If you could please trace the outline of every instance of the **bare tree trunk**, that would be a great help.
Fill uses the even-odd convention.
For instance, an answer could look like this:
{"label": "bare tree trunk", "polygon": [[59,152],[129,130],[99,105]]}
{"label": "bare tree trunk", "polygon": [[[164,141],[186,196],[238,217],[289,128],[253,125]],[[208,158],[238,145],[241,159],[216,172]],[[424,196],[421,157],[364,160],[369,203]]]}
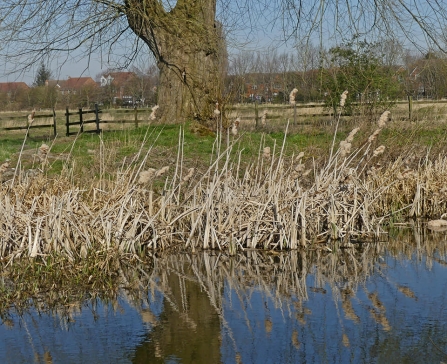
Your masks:
{"label": "bare tree trunk", "polygon": [[128,14],[129,23],[134,32],[148,45],[155,56],[160,73],[160,79],[158,93],[158,103],[160,107],[161,119],[166,122],[179,122],[187,118],[194,118],[202,122],[206,122],[212,118],[216,102],[222,105],[221,98],[224,74],[226,66],[226,48],[221,27],[215,20],[216,0],[178,0],[176,6],[169,12],[165,11],[159,1],[146,1],[128,0],[129,9]]}

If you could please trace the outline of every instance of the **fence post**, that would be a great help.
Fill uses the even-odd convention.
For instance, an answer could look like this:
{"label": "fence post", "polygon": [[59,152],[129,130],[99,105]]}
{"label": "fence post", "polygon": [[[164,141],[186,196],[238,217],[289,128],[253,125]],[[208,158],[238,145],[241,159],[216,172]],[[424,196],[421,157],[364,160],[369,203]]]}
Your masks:
{"label": "fence post", "polygon": [[99,110],[98,105],[99,104],[95,103],[95,117],[96,129],[96,133],[99,134],[100,132],[99,121],[100,123],[99,116]]}
{"label": "fence post", "polygon": [[255,125],[255,129],[258,130],[259,126],[259,117],[257,105],[257,101],[255,99]]}
{"label": "fence post", "polygon": [[296,102],[294,105],[294,125],[297,125],[297,111]]}
{"label": "fence post", "polygon": [[137,106],[134,106],[134,116],[135,128],[138,128],[138,111]]}
{"label": "fence post", "polygon": [[82,108],[79,108],[79,113],[80,127],[80,131],[82,134],[84,130],[83,129],[83,119]]}
{"label": "fence post", "polygon": [[53,108],[53,128],[54,136],[56,137],[57,132],[56,121],[56,113],[54,107]]}
{"label": "fence post", "polygon": [[26,123],[27,131],[26,137],[29,137],[30,135],[30,125],[31,127],[30,121],[31,121],[33,117],[30,113],[30,115],[28,115]]}
{"label": "fence post", "polygon": [[69,117],[69,109],[67,105],[66,110],[66,115],[65,113],[66,119],[66,136],[69,136],[70,135],[69,126],[70,122]]}

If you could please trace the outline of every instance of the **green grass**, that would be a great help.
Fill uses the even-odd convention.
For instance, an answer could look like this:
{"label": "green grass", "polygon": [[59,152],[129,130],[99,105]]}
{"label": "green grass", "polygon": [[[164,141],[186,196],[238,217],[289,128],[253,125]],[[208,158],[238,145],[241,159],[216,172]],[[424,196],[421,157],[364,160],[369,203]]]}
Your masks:
{"label": "green grass", "polygon": [[[26,141],[24,149],[31,152],[44,143],[52,146],[51,153],[56,156],[64,156],[59,160],[51,161],[50,173],[59,173],[63,167],[65,157],[70,156],[71,160],[76,161],[76,174],[90,176],[99,173],[98,160],[102,141],[108,155],[104,156],[111,171],[137,153],[146,139],[142,154],[151,147],[151,157],[146,166],[156,168],[166,165],[174,165],[178,154],[180,132],[183,131],[183,158],[185,166],[203,169],[208,166],[212,153],[216,153],[216,137],[212,132],[202,135],[192,132],[192,124],[150,125],[141,123],[138,128],[128,124],[122,131],[120,124],[109,124],[117,130],[104,130],[101,136],[91,133],[85,133],[78,136],[65,137],[64,125],[59,125],[57,138],[52,140],[48,137],[48,129],[34,129]],[[447,126],[442,123],[393,122],[381,132],[377,141],[378,145],[383,144],[396,155],[411,147],[420,150],[430,148],[437,152],[443,150],[447,140]],[[333,142],[334,125],[301,124],[295,125],[290,124],[284,152],[286,157],[304,151],[306,158],[325,159]],[[233,150],[235,161],[240,152],[244,163],[249,163],[257,158],[261,146],[269,146],[273,152],[274,145],[278,152],[283,142],[287,121],[274,119],[265,128],[258,130],[242,125],[236,144]],[[13,167],[23,143],[25,131],[3,132],[0,138],[0,163],[10,159]],[[361,124],[361,129],[354,142],[361,145],[376,128],[376,121]],[[341,120],[336,139],[336,146],[357,125]],[[25,168],[32,168],[32,162],[24,157],[22,161]],[[223,147],[227,146],[225,133],[223,137]],[[231,141],[236,139],[230,134]]]}

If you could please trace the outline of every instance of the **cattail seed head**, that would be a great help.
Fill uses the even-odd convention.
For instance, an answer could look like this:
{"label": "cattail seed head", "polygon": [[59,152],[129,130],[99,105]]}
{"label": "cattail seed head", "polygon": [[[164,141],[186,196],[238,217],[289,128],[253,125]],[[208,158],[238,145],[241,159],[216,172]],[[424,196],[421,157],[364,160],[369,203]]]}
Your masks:
{"label": "cattail seed head", "polygon": [[5,172],[6,172],[9,167],[10,163],[9,165],[9,162],[6,162],[1,165],[0,166],[0,174],[4,173]]}
{"label": "cattail seed head", "polygon": [[50,149],[48,145],[44,144],[42,144],[38,149],[37,153],[37,157],[40,161],[40,162],[44,164],[48,164],[47,156],[48,154]]}
{"label": "cattail seed head", "polygon": [[295,87],[291,92],[289,96],[289,101],[291,105],[295,105],[296,103],[296,102],[295,98],[298,91]]}
{"label": "cattail seed head", "polygon": [[301,152],[297,155],[296,160],[297,161],[301,160],[304,156],[304,152]]}
{"label": "cattail seed head", "polygon": [[309,169],[305,171],[302,175],[304,177],[308,175],[312,172],[312,169]]}
{"label": "cattail seed head", "polygon": [[350,153],[352,144],[344,140],[340,142],[340,156],[343,157],[344,157]]}
{"label": "cattail seed head", "polygon": [[50,149],[48,145],[44,144],[42,144],[38,149],[38,153],[40,156],[44,156],[48,154],[49,150]]}
{"label": "cattail seed head", "polygon": [[155,120],[157,116],[156,115],[157,110],[159,109],[159,105],[154,105],[156,106],[152,107],[152,109],[151,113],[149,117],[150,120]]}
{"label": "cattail seed head", "polygon": [[188,173],[184,176],[182,180],[182,184],[187,183],[192,177],[194,173],[195,169],[196,168],[189,168],[188,171]]}
{"label": "cattail seed head", "polygon": [[387,111],[383,112],[379,119],[378,124],[379,128],[384,128],[386,125],[387,120],[388,122],[388,116],[389,118],[390,111]]}
{"label": "cattail seed head", "polygon": [[233,122],[231,131],[232,135],[236,136],[238,133],[238,126],[240,122],[240,118],[238,118]]}
{"label": "cattail seed head", "polygon": [[160,169],[156,171],[155,176],[155,177],[159,177],[163,175],[169,170],[169,166],[165,166]]}
{"label": "cattail seed head", "polygon": [[262,126],[265,126],[266,125],[267,111],[268,110],[264,110],[262,115],[261,122]]}
{"label": "cattail seed head", "polygon": [[372,143],[375,140],[382,129],[380,128],[378,129],[376,129],[373,133],[368,139],[368,143]]}
{"label": "cattail seed head", "polygon": [[219,116],[221,112],[220,112],[219,108],[219,104],[220,103],[216,102],[214,111],[214,115],[217,117]]}
{"label": "cattail seed head", "polygon": [[32,112],[32,113],[28,115],[28,125],[30,125],[34,122],[35,110],[34,108]]}
{"label": "cattail seed head", "polygon": [[150,168],[146,171],[144,171],[140,172],[139,177],[138,183],[141,184],[145,184],[151,181],[155,176],[156,170],[152,168]]}
{"label": "cattail seed head", "polygon": [[352,143],[353,140],[355,135],[360,129],[360,128],[356,127],[358,128],[353,129],[348,136],[345,141],[348,143]]}
{"label": "cattail seed head", "polygon": [[340,100],[340,107],[344,107],[345,103],[347,98],[348,92],[346,89],[342,94]]}
{"label": "cattail seed head", "polygon": [[374,150],[373,155],[375,157],[376,157],[381,154],[385,151],[385,147],[386,146],[382,145],[380,146]]}
{"label": "cattail seed head", "polygon": [[305,169],[305,165],[301,163],[300,163],[296,165],[294,169],[294,171],[298,173],[302,173]]}
{"label": "cattail seed head", "polygon": [[263,150],[263,157],[267,159],[270,158],[270,147],[265,147]]}
{"label": "cattail seed head", "polygon": [[415,173],[411,168],[407,167],[403,170],[403,171],[398,173],[396,177],[397,177],[398,180],[402,180],[407,179],[414,175]]}

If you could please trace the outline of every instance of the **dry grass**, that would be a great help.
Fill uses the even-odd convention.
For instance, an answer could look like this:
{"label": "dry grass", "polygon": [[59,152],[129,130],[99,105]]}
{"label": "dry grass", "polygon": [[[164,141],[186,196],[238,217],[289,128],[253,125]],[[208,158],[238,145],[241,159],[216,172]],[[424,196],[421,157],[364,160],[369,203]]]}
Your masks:
{"label": "dry grass", "polygon": [[149,168],[156,136],[147,136],[132,160],[117,166],[108,161],[115,151],[101,143],[100,153],[96,156],[97,176],[80,184],[73,174],[74,161],[68,152],[62,172],[57,176],[47,174],[49,150],[37,157],[37,166],[31,174],[19,165],[0,187],[0,257],[7,262],[26,257],[35,258],[54,254],[61,255],[72,261],[89,256],[92,252],[113,250],[122,255],[139,255],[149,250],[166,250],[177,247],[227,250],[231,255],[242,249],[280,250],[314,246],[332,249],[337,245],[345,246],[380,239],[383,224],[400,214],[404,217],[439,216],[446,211],[447,191],[444,186],[447,175],[446,159],[442,156],[432,159],[427,155],[416,161],[409,157],[400,157],[389,163],[383,157],[384,151],[375,138],[382,132],[381,128],[366,139],[357,141],[354,130],[339,146],[334,139],[324,164],[318,163],[302,153],[287,159],[284,154],[285,142],[268,150],[262,140],[258,155],[254,163],[243,163],[237,137],[224,138],[217,132],[214,152],[207,170],[200,173],[184,166],[182,132],[179,138],[177,160],[171,165]]}

